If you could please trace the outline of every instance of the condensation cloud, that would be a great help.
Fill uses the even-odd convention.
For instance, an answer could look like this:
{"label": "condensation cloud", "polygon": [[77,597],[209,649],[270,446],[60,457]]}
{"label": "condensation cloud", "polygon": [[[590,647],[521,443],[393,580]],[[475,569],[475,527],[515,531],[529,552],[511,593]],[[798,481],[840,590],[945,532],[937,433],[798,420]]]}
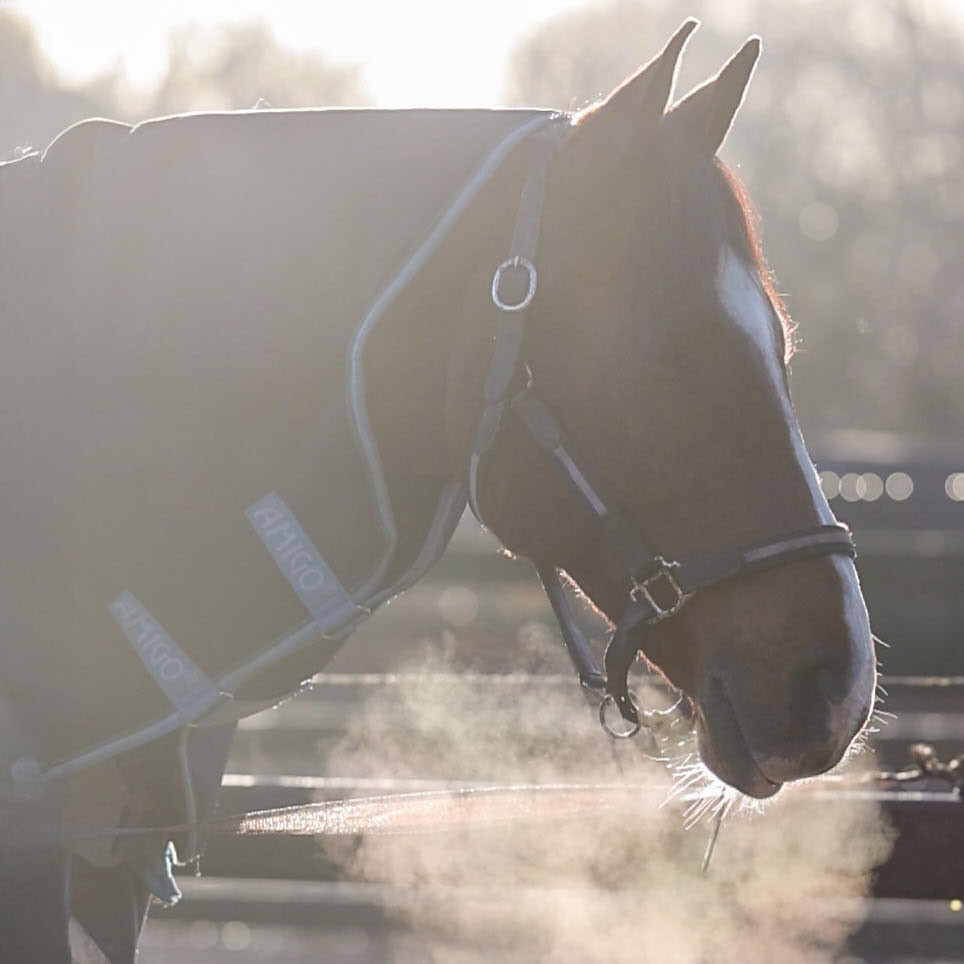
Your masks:
{"label": "condensation cloud", "polygon": [[[725,823],[707,876],[699,870],[710,829],[706,819],[687,828],[680,798],[664,804],[674,784],[668,767],[645,756],[646,743],[614,744],[598,729],[574,688],[499,686],[464,682],[433,665],[398,695],[377,697],[362,711],[331,764],[339,773],[420,776],[464,784],[515,787],[496,812],[463,807],[440,817],[433,831],[370,834],[329,845],[355,879],[391,885],[392,913],[411,930],[432,961],[447,964],[494,962],[700,962],[754,964],[830,961],[862,918],[859,897],[867,893],[871,869],[887,856],[891,837],[875,805],[863,801],[829,804],[805,788],[784,792],[761,813],[735,807]],[[693,774],[689,737],[683,733],[661,747],[682,761],[676,773]],[[539,795],[531,786],[593,785],[578,807],[562,792]]]}

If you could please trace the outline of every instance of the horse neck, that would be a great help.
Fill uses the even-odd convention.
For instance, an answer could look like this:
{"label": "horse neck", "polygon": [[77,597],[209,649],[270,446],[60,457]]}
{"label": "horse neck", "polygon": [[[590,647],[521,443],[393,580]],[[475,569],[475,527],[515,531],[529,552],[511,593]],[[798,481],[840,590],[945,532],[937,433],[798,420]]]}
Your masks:
{"label": "horse neck", "polygon": [[482,387],[489,364],[498,315],[489,295],[493,272],[508,250],[524,169],[524,158],[511,160],[482,192],[413,284],[401,294],[366,348],[370,417],[387,475],[392,482],[392,504],[404,502],[425,478],[465,479],[470,442],[482,404]]}

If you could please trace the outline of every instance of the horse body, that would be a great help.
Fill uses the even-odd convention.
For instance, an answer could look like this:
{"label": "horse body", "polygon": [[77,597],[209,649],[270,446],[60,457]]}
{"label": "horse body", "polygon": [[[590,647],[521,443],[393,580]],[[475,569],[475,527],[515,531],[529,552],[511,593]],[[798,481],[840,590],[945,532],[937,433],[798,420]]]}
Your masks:
{"label": "horse body", "polygon": [[[523,141],[496,164],[444,237],[359,340],[359,320],[380,296],[488,151],[547,115],[507,111],[260,111],[170,118],[136,127],[93,121],[69,130],[42,156],[11,163],[0,172],[5,349],[0,362],[0,435],[7,453],[0,532],[6,555],[0,587],[4,707],[19,723],[0,748],[4,772],[28,758],[46,768],[169,712],[168,701],[118,624],[116,602],[130,593],[215,682],[305,619],[305,606],[251,526],[251,507],[276,492],[360,606],[377,602],[421,572],[457,515],[498,318],[489,295],[493,269],[505,258],[528,166]],[[744,200],[715,155],[739,104],[758,49],[750,43],[718,77],[665,113],[688,24],[653,62],[597,108],[566,126],[548,175],[536,298],[516,377],[531,380],[624,514],[668,559],[831,522],[790,407],[786,378],[787,331],[763,266]],[[723,779],[756,797],[834,765],[869,712],[874,674],[869,628],[851,561],[824,554],[709,587],[646,635],[646,654],[694,703],[703,760]],[[509,549],[568,575],[615,625],[634,590],[624,566],[573,492],[515,418],[507,417],[478,478],[480,512]],[[96,779],[115,779],[130,821],[161,824],[185,817],[171,773],[178,751],[173,732],[151,747],[102,759]],[[296,652],[238,683],[235,698],[278,698],[321,667],[351,626],[331,634],[314,628]],[[357,389],[366,401],[363,438],[349,400]],[[223,766],[227,743],[214,734],[207,752]],[[398,526],[390,533],[377,508],[387,497]],[[369,430],[386,495],[372,481]],[[84,776],[75,775],[65,793],[81,799]],[[124,856],[86,854],[108,864]]]}

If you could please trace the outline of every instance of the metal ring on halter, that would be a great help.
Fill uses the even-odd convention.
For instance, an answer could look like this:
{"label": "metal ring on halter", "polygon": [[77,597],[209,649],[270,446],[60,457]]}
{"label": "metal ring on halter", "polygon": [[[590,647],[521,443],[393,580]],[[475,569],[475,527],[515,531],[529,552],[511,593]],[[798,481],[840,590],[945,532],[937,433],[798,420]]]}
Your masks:
{"label": "metal ring on halter", "polygon": [[[516,312],[524,310],[533,300],[536,290],[538,278],[536,268],[527,258],[517,255],[501,263],[494,273],[491,292],[493,302],[500,310],[508,312]],[[509,303],[502,300],[500,293],[500,286],[504,272],[511,269],[516,270],[524,268],[528,275],[528,284],[525,294],[518,303]]]}
{"label": "metal ring on halter", "polygon": [[[637,710],[638,721],[633,724],[623,718],[618,709],[615,698],[610,694],[606,694],[599,706],[599,721],[605,732],[615,739],[628,739],[637,735],[643,726],[645,716],[640,707],[639,702],[630,690],[629,695],[631,701]],[[628,728],[624,730],[615,728],[610,724],[607,718],[607,709],[610,705],[616,711],[619,722],[626,724]]]}

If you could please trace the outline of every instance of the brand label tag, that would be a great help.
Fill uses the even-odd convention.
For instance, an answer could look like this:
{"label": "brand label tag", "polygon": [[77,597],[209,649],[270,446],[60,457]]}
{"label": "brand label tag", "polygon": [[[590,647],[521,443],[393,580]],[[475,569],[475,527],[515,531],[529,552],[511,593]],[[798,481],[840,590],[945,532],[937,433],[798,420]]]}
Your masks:
{"label": "brand label tag", "polygon": [[357,609],[356,604],[305,533],[284,501],[278,494],[271,491],[247,509],[246,516],[277,565],[320,629],[327,631],[345,622]]}
{"label": "brand label tag", "polygon": [[186,718],[191,719],[205,710],[219,696],[216,687],[154,618],[132,592],[124,591],[109,604],[109,611],[122,630],[149,673],[170,701]]}

